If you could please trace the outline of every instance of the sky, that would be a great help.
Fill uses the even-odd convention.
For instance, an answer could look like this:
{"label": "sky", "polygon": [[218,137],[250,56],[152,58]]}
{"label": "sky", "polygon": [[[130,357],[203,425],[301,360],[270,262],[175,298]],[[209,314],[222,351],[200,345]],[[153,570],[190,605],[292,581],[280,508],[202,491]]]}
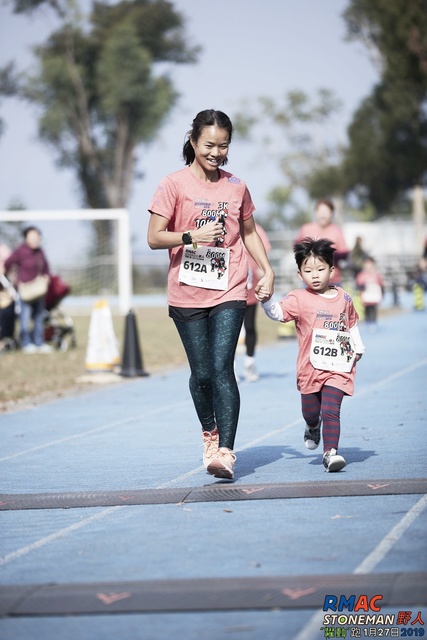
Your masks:
{"label": "sky", "polygon": [[[134,251],[146,251],[147,207],[155,188],[163,176],[184,167],[180,151],[195,114],[206,108],[220,109],[232,117],[261,95],[280,101],[288,91],[299,89],[314,97],[319,88],[329,88],[341,100],[343,107],[327,134],[335,142],[345,142],[347,128],[354,112],[379,79],[378,72],[361,43],[347,42],[343,13],[348,4],[346,0],[183,0],[172,0],[174,6],[184,17],[189,43],[203,47],[197,65],[178,65],[173,68],[172,78],[180,98],[154,143],[139,150],[137,169],[144,179],[135,181],[129,207]],[[28,210],[78,209],[82,205],[73,172],[56,168],[53,151],[38,141],[36,114],[32,108],[14,99],[0,101],[0,116],[6,124],[5,134],[0,138],[0,210],[6,210],[12,201],[21,200]],[[0,68],[13,59],[21,70],[34,63],[31,47],[44,41],[56,25],[47,12],[31,17],[13,15],[9,6],[0,5]],[[267,205],[266,197],[269,190],[280,182],[280,173],[272,160],[259,144],[252,144],[233,139],[227,169],[246,181],[256,207],[255,217],[261,220]],[[77,252],[88,230],[80,226],[73,236],[73,249]],[[51,253],[58,245],[47,227],[43,232]]]}

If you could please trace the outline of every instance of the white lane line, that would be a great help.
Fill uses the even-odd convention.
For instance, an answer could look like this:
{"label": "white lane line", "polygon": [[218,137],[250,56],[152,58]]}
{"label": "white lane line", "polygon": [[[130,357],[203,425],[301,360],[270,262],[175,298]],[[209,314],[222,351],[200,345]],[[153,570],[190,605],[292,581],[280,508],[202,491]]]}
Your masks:
{"label": "white lane line", "polygon": [[[103,518],[116,511],[125,507],[127,505],[120,505],[108,508],[95,515],[80,521],[75,524],[60,530],[33,543],[0,558],[0,566],[17,559],[39,548],[57,540],[57,539],[85,526],[96,520]],[[270,437],[275,434],[283,432],[293,427],[303,420],[300,419],[288,424],[284,427],[268,433],[244,445],[240,450],[246,449]],[[204,470],[204,466],[200,466],[163,484],[156,487],[156,489],[162,489],[181,481]]]}
{"label": "white lane line", "polygon": [[393,547],[402,537],[411,524],[414,522],[427,506],[427,493],[418,500],[418,501],[391,530],[382,540],[377,546],[361,563],[353,572],[355,574],[369,574],[383,559]]}
{"label": "white lane line", "polygon": [[[357,395],[356,399],[362,395],[363,395],[377,391],[380,388],[418,369],[427,365],[427,358],[423,359],[388,376],[377,382],[362,389]],[[352,396],[352,398],[356,396]]]}
{"label": "white lane line", "polygon": [[104,510],[96,514],[67,527],[59,530],[48,536],[42,538],[34,542],[4,556],[0,557],[0,566],[4,565],[14,560],[16,560],[28,554],[33,551],[38,549],[67,535],[72,532],[81,528],[95,521],[99,520],[120,509],[124,508],[124,506],[120,505],[104,509]]}
{"label": "white lane line", "polygon": [[[165,411],[165,407],[153,409],[140,414],[128,417],[128,418],[110,423],[82,432],[47,442],[43,444],[0,458],[0,462],[6,461],[31,453],[73,440],[97,433],[117,427],[161,413]],[[177,408],[184,406],[190,403],[190,399],[176,404],[168,406],[167,410],[172,412]]]}
{"label": "white lane line", "polygon": [[[427,506],[427,494],[424,494],[417,502],[401,519],[384,537],[371,553],[360,563],[353,572],[353,574],[367,574],[371,573],[391,550],[395,544],[399,541],[410,526],[424,510]],[[323,623],[323,611],[318,611],[313,615],[305,626],[300,631],[294,640],[315,640],[319,637],[320,629]]]}

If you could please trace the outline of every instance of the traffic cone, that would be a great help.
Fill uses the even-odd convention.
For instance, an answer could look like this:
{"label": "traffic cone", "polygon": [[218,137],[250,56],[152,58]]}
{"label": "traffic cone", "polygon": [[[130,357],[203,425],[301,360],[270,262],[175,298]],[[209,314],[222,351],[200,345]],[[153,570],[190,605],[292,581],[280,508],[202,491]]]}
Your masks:
{"label": "traffic cone", "polygon": [[144,370],[139,342],[136,317],[134,312],[131,309],[126,316],[124,348],[123,350],[122,367],[119,375],[126,377],[147,376],[150,374]]}
{"label": "traffic cone", "polygon": [[107,300],[99,300],[94,305],[90,321],[87,351],[86,354],[86,371],[91,373],[112,372],[115,367],[119,364],[119,354],[117,340],[114,331],[110,308]]}

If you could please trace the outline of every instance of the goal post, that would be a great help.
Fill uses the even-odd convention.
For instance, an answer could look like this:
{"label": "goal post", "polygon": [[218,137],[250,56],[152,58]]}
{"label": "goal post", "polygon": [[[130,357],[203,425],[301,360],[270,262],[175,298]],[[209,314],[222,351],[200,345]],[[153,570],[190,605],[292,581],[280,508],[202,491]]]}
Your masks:
{"label": "goal post", "polygon": [[127,314],[131,308],[132,290],[132,279],[131,246],[129,212],[125,209],[79,209],[75,210],[20,210],[0,211],[0,223],[32,223],[36,225],[42,221],[77,221],[112,220],[117,222],[117,240],[116,244],[117,278],[118,306],[120,313]]}

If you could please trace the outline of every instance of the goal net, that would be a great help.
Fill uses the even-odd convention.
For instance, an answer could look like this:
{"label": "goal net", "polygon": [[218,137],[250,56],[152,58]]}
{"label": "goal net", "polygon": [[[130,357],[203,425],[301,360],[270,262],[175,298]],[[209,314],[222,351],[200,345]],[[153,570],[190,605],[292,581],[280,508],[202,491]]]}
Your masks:
{"label": "goal net", "polygon": [[26,210],[0,211],[0,242],[8,245],[12,250],[22,243],[22,230],[32,224],[41,230],[43,241],[42,246],[48,260],[52,274],[60,276],[71,288],[71,295],[81,297],[104,297],[117,306],[120,313],[126,314],[131,307],[132,289],[129,215],[126,209],[89,209],[85,210],[46,210],[42,211]]}

